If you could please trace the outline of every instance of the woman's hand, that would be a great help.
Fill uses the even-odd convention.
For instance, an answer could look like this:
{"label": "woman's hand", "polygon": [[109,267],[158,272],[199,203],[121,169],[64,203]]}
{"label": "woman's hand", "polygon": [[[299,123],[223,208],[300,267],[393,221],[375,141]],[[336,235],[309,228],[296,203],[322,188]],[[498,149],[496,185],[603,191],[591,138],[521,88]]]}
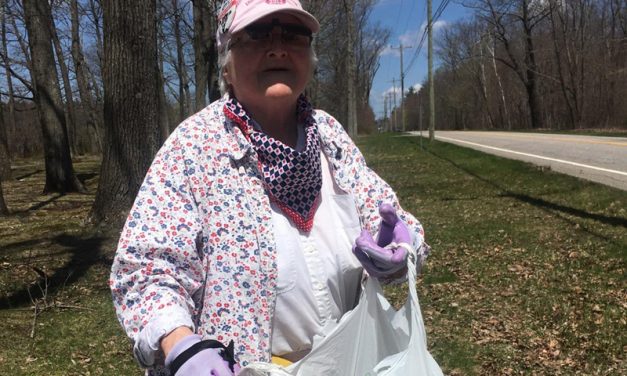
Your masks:
{"label": "woman's hand", "polygon": [[227,347],[217,341],[203,341],[200,335],[194,334],[186,336],[178,341],[170,350],[167,354],[165,362],[166,367],[170,370],[170,374],[174,376],[231,376],[239,374],[240,367],[234,362],[232,343]]}
{"label": "woman's hand", "polygon": [[379,210],[382,219],[379,233],[376,242],[368,231],[364,230],[356,240],[352,251],[369,274],[376,278],[393,278],[400,277],[406,269],[407,265],[407,259],[411,246],[411,237],[408,229],[404,223],[399,219],[393,206],[389,204],[385,203],[380,205]]}

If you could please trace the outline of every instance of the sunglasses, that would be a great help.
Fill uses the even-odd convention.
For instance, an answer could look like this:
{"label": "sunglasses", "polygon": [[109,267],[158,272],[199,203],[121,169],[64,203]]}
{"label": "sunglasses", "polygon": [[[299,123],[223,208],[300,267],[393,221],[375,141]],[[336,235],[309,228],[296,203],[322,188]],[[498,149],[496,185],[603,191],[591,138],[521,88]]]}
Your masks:
{"label": "sunglasses", "polygon": [[273,19],[271,23],[258,23],[250,25],[244,28],[244,33],[228,45],[228,50],[238,45],[256,48],[257,49],[266,49],[271,46],[276,36],[273,29],[280,28],[280,39],[283,46],[290,48],[307,48],[311,45],[312,39],[312,31],[303,25],[293,24],[288,24],[280,23],[277,19]]}

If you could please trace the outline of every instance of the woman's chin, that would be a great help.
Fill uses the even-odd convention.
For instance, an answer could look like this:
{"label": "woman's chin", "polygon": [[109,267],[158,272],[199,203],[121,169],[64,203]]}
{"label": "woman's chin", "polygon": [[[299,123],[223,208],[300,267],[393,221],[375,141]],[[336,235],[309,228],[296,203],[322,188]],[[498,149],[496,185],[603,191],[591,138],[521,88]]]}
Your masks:
{"label": "woman's chin", "polygon": [[282,83],[277,83],[272,85],[268,86],[265,92],[266,97],[279,99],[291,97],[300,93],[295,93],[294,89],[290,86],[286,84]]}

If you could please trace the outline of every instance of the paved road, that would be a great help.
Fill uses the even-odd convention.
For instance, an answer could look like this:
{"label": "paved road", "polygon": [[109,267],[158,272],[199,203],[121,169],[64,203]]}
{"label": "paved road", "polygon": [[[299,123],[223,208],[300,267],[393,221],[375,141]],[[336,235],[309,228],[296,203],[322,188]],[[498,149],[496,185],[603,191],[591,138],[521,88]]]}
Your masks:
{"label": "paved road", "polygon": [[[570,135],[500,132],[448,131],[436,131],[436,139],[452,143],[508,158],[521,160],[544,166],[549,166],[552,170],[622,189],[627,191],[627,138],[621,137],[605,137]],[[410,132],[416,136],[419,132]],[[426,131],[422,136],[427,136]]]}

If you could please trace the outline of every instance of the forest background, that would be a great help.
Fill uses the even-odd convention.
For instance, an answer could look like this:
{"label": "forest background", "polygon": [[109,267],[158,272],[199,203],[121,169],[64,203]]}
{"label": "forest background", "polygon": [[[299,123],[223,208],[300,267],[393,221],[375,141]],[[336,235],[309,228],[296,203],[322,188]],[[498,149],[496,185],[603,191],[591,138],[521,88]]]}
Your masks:
{"label": "forest background", "polygon": [[[627,129],[627,7],[624,0],[459,0],[461,4],[471,10],[471,16],[448,25],[435,34],[436,70],[434,80],[436,129]],[[347,127],[354,121],[348,117],[352,110],[359,133],[365,134],[380,130],[426,130],[429,113],[428,93],[430,84],[426,78],[418,91],[412,86],[392,100],[392,93],[386,98],[383,116],[377,119],[369,103],[372,82],[379,68],[379,56],[392,43],[389,29],[371,21],[371,14],[379,0],[352,0],[336,1],[304,0],[303,5],[320,19],[322,27],[314,42],[320,63],[307,93],[315,104],[331,113]],[[51,0],[49,15],[41,25],[48,29],[54,57],[45,72],[56,73],[54,80],[60,94],[56,110],[65,124],[72,155],[102,154],[104,139],[104,64],[104,16],[100,0]],[[214,44],[216,0],[158,0],[152,16],[156,32],[158,75],[160,142],[181,121],[219,96],[216,81],[216,53]],[[44,149],[44,137],[34,101],[33,62],[22,0],[1,0],[0,95],[0,176],[7,179],[10,159],[41,155]],[[413,55],[406,56],[406,67],[411,66],[418,53],[426,54],[426,26],[415,42]],[[434,4],[434,24],[438,20],[450,0]]]}

